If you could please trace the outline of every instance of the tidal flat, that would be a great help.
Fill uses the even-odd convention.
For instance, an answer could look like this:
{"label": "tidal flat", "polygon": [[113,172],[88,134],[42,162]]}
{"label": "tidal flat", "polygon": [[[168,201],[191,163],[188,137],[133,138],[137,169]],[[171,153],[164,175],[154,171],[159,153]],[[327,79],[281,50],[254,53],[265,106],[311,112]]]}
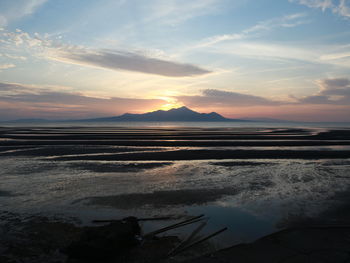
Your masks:
{"label": "tidal flat", "polygon": [[[211,219],[202,234],[209,233],[218,228],[227,226],[229,230],[211,241],[212,250],[244,242],[251,242],[265,235],[305,222],[343,223],[350,218],[347,207],[350,201],[350,129],[344,128],[213,128],[165,127],[161,128],[99,127],[2,127],[0,131],[0,203],[1,227],[10,224],[20,224],[27,217],[59,218],[59,222],[68,222],[80,225],[91,225],[91,220],[98,219],[122,218],[128,216],[144,217],[169,216],[175,219],[192,215],[204,214]],[[170,222],[149,222],[141,225],[146,232],[165,225]],[[187,228],[171,232],[181,237],[189,233]],[[1,243],[3,251],[5,245]]]}

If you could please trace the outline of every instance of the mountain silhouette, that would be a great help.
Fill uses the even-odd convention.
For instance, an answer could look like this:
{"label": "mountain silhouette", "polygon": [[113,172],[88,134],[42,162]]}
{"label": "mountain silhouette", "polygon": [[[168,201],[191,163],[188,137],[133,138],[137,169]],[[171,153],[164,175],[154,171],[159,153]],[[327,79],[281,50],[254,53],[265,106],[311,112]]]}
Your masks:
{"label": "mountain silhouette", "polygon": [[184,106],[183,107],[171,109],[167,111],[159,110],[142,114],[134,114],[126,113],[122,115],[113,117],[107,117],[90,119],[80,120],[81,121],[103,121],[112,122],[116,121],[131,122],[135,121],[158,122],[174,122],[172,121],[181,122],[188,122],[186,121],[195,122],[199,121],[204,122],[211,122],[234,121],[243,121],[245,120],[234,119],[230,119],[226,118],[215,112],[207,113],[199,113],[188,108]]}

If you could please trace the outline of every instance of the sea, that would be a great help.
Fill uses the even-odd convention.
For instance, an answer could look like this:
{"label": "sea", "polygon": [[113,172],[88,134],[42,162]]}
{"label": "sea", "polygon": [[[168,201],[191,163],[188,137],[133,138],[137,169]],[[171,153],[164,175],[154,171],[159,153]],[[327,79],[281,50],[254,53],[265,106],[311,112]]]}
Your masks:
{"label": "sea", "polygon": [[215,128],[238,127],[253,127],[262,128],[266,127],[277,128],[285,127],[298,128],[342,128],[350,127],[350,122],[295,122],[287,121],[285,122],[281,121],[277,122],[253,121],[218,122],[101,122],[80,122],[68,121],[70,122],[62,121],[40,121],[30,122],[23,120],[25,121],[16,121],[0,122],[0,126],[5,127],[75,127],[148,127],[188,127]]}

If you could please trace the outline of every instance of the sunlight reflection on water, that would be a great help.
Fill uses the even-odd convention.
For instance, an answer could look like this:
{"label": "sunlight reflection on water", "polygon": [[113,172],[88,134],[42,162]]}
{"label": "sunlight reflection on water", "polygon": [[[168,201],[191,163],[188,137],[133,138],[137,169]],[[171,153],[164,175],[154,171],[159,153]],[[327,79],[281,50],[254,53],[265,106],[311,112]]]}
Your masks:
{"label": "sunlight reflection on water", "polygon": [[[302,146],[278,146],[277,142],[291,142],[282,134],[274,139],[222,140],[217,136],[217,142],[251,141],[253,146],[242,146],[198,147],[185,145],[181,146],[137,146],[139,135],[131,140],[123,138],[120,134],[132,132],[132,128],[118,129],[115,133],[125,142],[136,143],[135,146],[111,146],[104,136],[94,140],[94,129],[90,127],[86,129],[67,129],[66,134],[76,134],[77,145],[73,144],[74,140],[65,140],[64,145],[60,138],[51,141],[36,135],[31,141],[26,138],[13,142],[2,142],[0,164],[0,211],[4,210],[22,213],[39,213],[45,215],[61,214],[77,217],[87,224],[93,219],[119,218],[132,215],[143,217],[170,215],[179,218],[203,213],[211,218],[203,234],[211,232],[226,226],[231,229],[215,239],[221,246],[244,241],[250,241],[288,225],[289,220],[294,217],[313,217],[337,203],[334,197],[336,193],[350,189],[350,159],[319,160],[285,159],[265,159],[264,151],[271,150],[293,151],[304,150],[314,151],[317,159],[317,151],[323,151],[330,155],[332,150],[350,150],[350,145]],[[247,150],[264,153],[259,159],[226,159],[216,160],[213,153],[207,158],[214,158],[207,160],[195,160],[197,152],[193,151],[191,160],[178,161],[170,160],[121,161],[120,154],[144,153],[147,158],[151,159],[149,153],[158,152],[160,157],[167,151],[175,151],[181,154],[190,150],[217,150]],[[338,133],[339,138],[345,140],[328,140],[327,135],[323,141],[336,144],[347,143],[346,134]],[[145,231],[169,224],[169,222],[152,223],[144,223]],[[267,131],[270,129],[254,129],[244,128],[243,138],[248,134]],[[176,140],[156,140],[162,134],[172,134],[169,128],[165,128],[156,136],[153,142],[174,141]],[[154,132],[152,128],[133,131],[146,137]],[[298,130],[271,129],[270,132],[292,133]],[[202,129],[186,128],[181,131],[201,133]],[[102,156],[101,160],[84,160],[85,157]],[[114,128],[108,129],[101,128],[98,132],[114,132]],[[318,144],[316,140],[310,140],[307,136],[303,142]],[[38,129],[34,132],[50,133],[49,129]],[[269,142],[268,146],[257,146],[256,142]],[[189,230],[177,230],[179,235],[185,235]],[[231,130],[229,132],[239,134],[242,130]],[[60,157],[75,157],[69,161]],[[117,158],[103,159],[112,155]],[[27,133],[19,131],[16,136]],[[213,142],[205,139],[199,142]],[[211,131],[208,138],[215,133]],[[83,132],[89,135],[78,135]],[[92,142],[100,143],[95,146]]]}
{"label": "sunlight reflection on water", "polygon": [[[0,173],[2,181],[1,189],[16,194],[11,197],[1,197],[1,210],[49,213],[60,213],[60,211],[82,218],[86,222],[91,219],[111,217],[116,218],[129,215],[144,216],[155,216],[161,214],[198,214],[203,213],[212,218],[207,229],[211,231],[221,226],[228,226],[231,230],[217,239],[225,245],[231,242],[248,241],[269,233],[277,229],[276,224],[290,214],[298,214],[302,212],[306,215],[315,215],[330,204],[329,198],[337,191],[347,188],[350,184],[350,176],[348,172],[349,163],[332,160],[315,161],[289,160],[227,160],[218,165],[212,165],[217,160],[199,161],[179,161],[162,167],[150,169],[141,169],[136,172],[126,172],[116,171],[104,173],[98,173],[85,169],[76,169],[68,164],[73,162],[49,162],[38,159],[28,160],[24,158],[4,158],[0,160],[0,165],[5,168]],[[225,187],[230,187],[237,190],[236,194],[228,196],[224,194],[220,199],[206,200],[200,203],[189,206],[185,204],[155,208],[151,205],[124,210],[113,206],[113,200],[110,208],[106,206],[86,206],[84,202],[71,202],[94,196],[117,196],[121,194],[136,193],[152,193],[156,191],[169,191],[185,189],[215,189],[219,191]],[[148,160],[143,162],[111,162],[118,164],[150,163]],[[109,162],[96,162],[102,164],[112,164]],[[227,162],[228,166],[220,165]]]}

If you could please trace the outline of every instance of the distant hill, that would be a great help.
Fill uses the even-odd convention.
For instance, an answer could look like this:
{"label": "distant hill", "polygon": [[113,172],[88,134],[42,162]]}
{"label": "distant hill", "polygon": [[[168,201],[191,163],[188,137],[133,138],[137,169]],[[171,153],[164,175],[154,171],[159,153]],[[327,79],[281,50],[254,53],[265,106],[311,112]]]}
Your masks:
{"label": "distant hill", "polygon": [[184,106],[184,107],[177,108],[168,110],[169,111],[159,110],[142,114],[134,114],[126,113],[122,115],[113,117],[109,117],[89,119],[79,120],[77,121],[97,122],[101,121],[106,122],[159,122],[213,122],[238,121],[244,121],[246,120],[234,119],[229,119],[224,117],[219,114],[214,112],[210,113],[199,113],[188,108]]}
{"label": "distant hill", "polygon": [[183,107],[167,110],[169,111],[159,110],[142,114],[136,114],[126,113],[119,116],[105,117],[85,119],[71,120],[59,120],[37,119],[20,119],[9,121],[0,121],[0,123],[37,123],[72,122],[289,122],[289,121],[267,118],[252,118],[234,119],[226,118],[215,112],[207,113],[200,113],[183,106]]}

